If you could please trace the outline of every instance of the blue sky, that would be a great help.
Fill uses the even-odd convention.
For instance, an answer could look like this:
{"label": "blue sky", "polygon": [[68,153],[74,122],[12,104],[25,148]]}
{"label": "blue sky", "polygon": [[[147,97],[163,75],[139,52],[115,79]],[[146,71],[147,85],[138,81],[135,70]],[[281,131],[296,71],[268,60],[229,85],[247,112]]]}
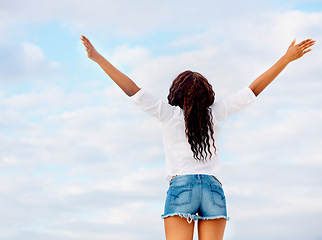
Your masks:
{"label": "blue sky", "polygon": [[79,38],[83,34],[90,38],[100,52],[141,86],[165,100],[173,78],[182,71],[189,69],[200,72],[212,82],[218,100],[246,86],[282,56],[293,39],[312,38],[318,40],[312,52],[290,65],[259,97],[250,107],[224,122],[219,145],[222,163],[221,180],[224,184],[231,220],[227,225],[225,240],[278,240],[321,239],[322,205],[322,142],[320,134],[322,116],[321,77],[322,1],[197,1],[130,1],[126,0],[112,1],[93,0],[89,3],[74,0],[38,1],[0,1],[0,181],[0,239],[10,240],[27,239],[39,240],[100,239],[164,239],[162,213],[167,184],[164,178],[164,157],[160,123],[146,115],[131,102],[113,83],[97,65],[88,59]]}

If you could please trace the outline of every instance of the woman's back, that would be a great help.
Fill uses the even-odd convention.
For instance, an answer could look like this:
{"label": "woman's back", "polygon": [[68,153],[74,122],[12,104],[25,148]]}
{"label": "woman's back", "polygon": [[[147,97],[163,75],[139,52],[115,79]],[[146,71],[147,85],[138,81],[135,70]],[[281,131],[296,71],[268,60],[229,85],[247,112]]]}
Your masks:
{"label": "woman's back", "polygon": [[[186,128],[184,112],[179,106],[173,106],[163,101],[156,98],[150,93],[143,89],[142,89],[130,98],[144,111],[162,122],[163,140],[166,158],[166,180],[170,181],[173,176],[187,174],[202,174],[217,175],[219,170],[219,151],[211,145],[210,150],[212,153],[211,158],[206,159],[203,161],[195,159],[185,132]],[[227,117],[248,106],[255,98],[255,96],[249,88],[245,88],[221,101],[214,103],[210,108],[213,116],[213,127],[215,144],[217,145],[220,133],[220,122],[227,118]]]}

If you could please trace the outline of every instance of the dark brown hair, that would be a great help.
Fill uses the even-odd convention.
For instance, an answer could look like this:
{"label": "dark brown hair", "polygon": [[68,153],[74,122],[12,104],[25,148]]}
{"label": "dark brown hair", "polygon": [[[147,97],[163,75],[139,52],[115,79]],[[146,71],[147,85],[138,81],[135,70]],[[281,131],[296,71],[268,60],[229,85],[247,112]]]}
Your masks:
{"label": "dark brown hair", "polygon": [[207,160],[208,152],[210,155],[209,160],[212,156],[210,140],[212,140],[212,144],[215,149],[213,134],[214,133],[213,128],[212,115],[210,107],[214,102],[215,94],[210,84],[207,79],[197,72],[185,71],[177,76],[169,90],[168,101],[170,105],[177,106],[184,110],[185,126],[185,132],[186,134],[193,153],[193,157],[197,160],[203,161]]}

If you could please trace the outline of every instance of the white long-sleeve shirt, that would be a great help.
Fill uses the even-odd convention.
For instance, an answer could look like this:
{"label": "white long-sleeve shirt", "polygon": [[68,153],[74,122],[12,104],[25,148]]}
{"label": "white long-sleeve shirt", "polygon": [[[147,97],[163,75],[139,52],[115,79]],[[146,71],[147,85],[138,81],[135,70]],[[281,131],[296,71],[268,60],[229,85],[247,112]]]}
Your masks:
{"label": "white long-sleeve shirt", "polygon": [[242,109],[248,106],[256,97],[252,91],[248,87],[234,94],[233,94],[221,101],[214,103],[211,107],[213,118],[214,140],[215,138],[216,154],[214,148],[211,146],[212,158],[202,162],[195,159],[186,135],[185,130],[184,112],[180,107],[171,105],[163,101],[156,98],[144,89],[140,89],[136,94],[131,97],[135,104],[141,107],[142,110],[156,118],[162,122],[163,130],[163,138],[166,160],[166,180],[170,182],[172,176],[188,174],[206,174],[216,176],[218,172],[220,159],[217,144],[220,133],[220,122]]}

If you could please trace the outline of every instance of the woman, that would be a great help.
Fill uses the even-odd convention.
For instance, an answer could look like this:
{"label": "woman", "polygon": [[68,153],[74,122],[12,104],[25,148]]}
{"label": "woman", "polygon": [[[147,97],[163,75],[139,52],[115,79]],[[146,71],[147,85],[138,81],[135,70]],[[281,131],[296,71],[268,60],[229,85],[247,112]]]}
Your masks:
{"label": "woman", "polygon": [[86,37],[82,36],[81,38],[90,59],[99,64],[112,80],[146,112],[160,120],[163,126],[163,135],[166,158],[166,179],[171,183],[168,191],[163,215],[165,227],[166,240],[182,240],[193,239],[194,221],[198,221],[198,230],[199,240],[222,240],[227,219],[226,203],[224,194],[221,184],[216,178],[219,159],[218,150],[216,146],[220,130],[220,122],[229,116],[246,107],[273,81],[288,64],[312,50],[310,47],[314,45],[315,41],[311,39],[305,40],[298,44],[293,41],[285,54],[268,70],[260,76],[247,87],[220,102],[214,103],[214,93],[210,84],[201,74],[190,71],[183,72],[173,81],[168,98],[168,103],[159,100],[145,90],[140,88],[128,77],[122,73],[96,51],[94,47]]}

